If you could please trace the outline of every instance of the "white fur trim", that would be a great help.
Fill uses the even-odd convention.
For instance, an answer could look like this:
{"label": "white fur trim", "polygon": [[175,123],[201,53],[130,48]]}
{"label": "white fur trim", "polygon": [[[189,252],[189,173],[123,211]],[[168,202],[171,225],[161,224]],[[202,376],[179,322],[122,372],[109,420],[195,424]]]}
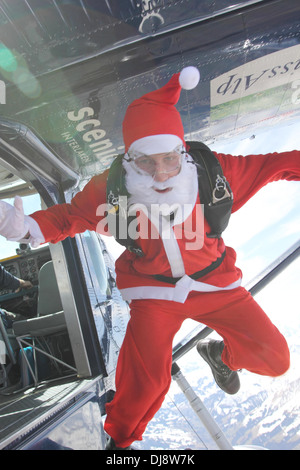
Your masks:
{"label": "white fur trim", "polygon": [[214,292],[231,290],[240,287],[242,279],[240,279],[225,287],[220,287],[193,280],[189,276],[185,275],[178,281],[174,287],[150,286],[140,286],[122,289],[120,291],[124,300],[129,301],[136,299],[151,299],[175,301],[175,302],[184,303],[191,291],[204,292]]}
{"label": "white fur trim", "polygon": [[176,148],[179,145],[183,144],[182,140],[178,136],[170,134],[163,134],[159,135],[155,135],[147,136],[137,140],[131,144],[130,148],[129,148],[128,152],[133,151],[140,152],[147,155],[164,153],[166,152],[170,152]]}

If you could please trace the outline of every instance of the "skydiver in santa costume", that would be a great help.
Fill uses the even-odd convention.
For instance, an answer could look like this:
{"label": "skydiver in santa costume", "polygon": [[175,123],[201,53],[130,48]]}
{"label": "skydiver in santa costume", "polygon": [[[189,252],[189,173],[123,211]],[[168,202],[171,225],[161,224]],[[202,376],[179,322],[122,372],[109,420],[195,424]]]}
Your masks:
{"label": "skydiver in santa costume", "polygon": [[[138,206],[140,221],[149,236],[138,236],[134,243],[136,249],[125,250],[116,262],[117,284],[125,300],[130,301],[130,318],[119,356],[116,374],[116,392],[112,401],[106,406],[107,414],[105,429],[110,437],[107,449],[129,449],[132,442],[141,439],[146,426],[160,407],[170,386],[173,338],[186,318],[191,318],[204,324],[216,331],[224,340],[204,340],[198,344],[198,351],[211,367],[216,382],[226,393],[235,394],[240,388],[238,369],[246,369],[257,374],[274,377],[284,374],[289,367],[289,350],[285,339],[252,297],[241,285],[242,273],[235,265],[236,255],[233,249],[225,246],[222,236],[211,236],[211,228],[205,218],[193,225],[201,208],[196,164],[185,141],[181,119],[176,107],[182,88],[188,90],[194,88],[199,80],[199,71],[192,66],[173,76],[165,86],[141,97],[129,105],[123,121],[123,133],[125,152],[122,161],[126,189],[129,195],[128,207]],[[75,195],[70,204],[60,204],[24,217],[21,198],[16,198],[14,207],[2,202],[0,216],[0,233],[9,240],[28,241],[33,247],[45,242],[55,243],[86,230],[95,230],[107,234],[104,212],[98,209],[107,202],[107,185],[108,171],[92,178],[81,192]],[[261,188],[269,182],[281,180],[300,180],[300,151],[260,155],[234,156],[214,153],[233,194],[232,212],[238,210]],[[164,207],[159,213],[151,208]]]}

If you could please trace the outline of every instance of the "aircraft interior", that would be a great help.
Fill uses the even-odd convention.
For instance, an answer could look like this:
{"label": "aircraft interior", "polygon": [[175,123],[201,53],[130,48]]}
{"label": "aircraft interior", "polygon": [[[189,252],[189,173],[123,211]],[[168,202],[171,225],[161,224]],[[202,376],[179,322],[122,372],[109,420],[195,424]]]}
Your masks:
{"label": "aircraft interior", "polygon": [[[4,287],[0,289],[1,312],[6,311],[16,315],[16,319],[6,322],[5,312],[0,319],[0,325],[2,342],[4,359],[1,363],[1,380],[0,401],[6,397],[42,378],[47,379],[61,376],[67,372],[64,362],[72,367],[75,373],[74,361],[66,327],[61,299],[53,266],[53,262],[48,244],[33,250],[28,244],[11,243],[2,239],[1,242],[6,254],[2,250],[1,264],[8,272],[19,279],[30,281],[32,286],[14,291]],[[11,202],[15,195],[22,196],[26,204],[26,196],[35,196],[34,204],[38,207],[40,198],[36,191],[31,184],[26,182],[5,168],[1,167],[0,172],[0,198]],[[33,352],[31,347],[33,342],[46,341],[42,349],[47,348],[49,356],[42,357],[41,353],[36,352],[40,357],[34,360],[32,356]],[[43,372],[38,379],[36,371],[30,369],[38,360],[43,361]],[[59,361],[51,360],[51,356],[57,358]],[[48,340],[43,336],[46,331]],[[68,374],[73,371],[69,367]]]}

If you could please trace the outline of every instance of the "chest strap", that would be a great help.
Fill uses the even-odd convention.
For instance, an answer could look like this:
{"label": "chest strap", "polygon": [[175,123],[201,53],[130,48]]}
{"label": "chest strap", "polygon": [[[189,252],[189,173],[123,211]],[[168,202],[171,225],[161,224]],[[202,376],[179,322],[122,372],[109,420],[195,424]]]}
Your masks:
{"label": "chest strap", "polygon": [[[224,259],[226,254],[226,250],[224,250],[224,251],[220,257],[218,258],[208,266],[205,268],[190,275],[188,276],[194,280],[196,280],[202,277],[211,272],[220,266]],[[173,278],[175,277],[169,277],[161,275],[156,275],[152,276],[159,281],[164,282],[175,285],[181,278],[182,277]]]}

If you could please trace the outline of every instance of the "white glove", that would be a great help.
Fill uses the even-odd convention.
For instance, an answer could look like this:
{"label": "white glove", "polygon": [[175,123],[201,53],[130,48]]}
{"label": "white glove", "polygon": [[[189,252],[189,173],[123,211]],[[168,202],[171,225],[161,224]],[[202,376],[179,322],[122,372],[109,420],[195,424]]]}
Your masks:
{"label": "white glove", "polygon": [[[16,241],[24,243],[30,243],[34,248],[45,241],[41,231],[36,221],[29,216],[24,215],[23,202],[19,196],[16,196],[14,202],[14,206],[11,205],[3,201],[0,201],[0,235],[4,236],[9,241]],[[27,239],[23,238],[28,234],[30,235]]]}
{"label": "white glove", "polygon": [[25,220],[22,199],[18,196],[16,196],[14,202],[14,207],[4,201],[0,201],[0,234],[10,241],[17,241],[24,238],[29,231],[29,226]]}

